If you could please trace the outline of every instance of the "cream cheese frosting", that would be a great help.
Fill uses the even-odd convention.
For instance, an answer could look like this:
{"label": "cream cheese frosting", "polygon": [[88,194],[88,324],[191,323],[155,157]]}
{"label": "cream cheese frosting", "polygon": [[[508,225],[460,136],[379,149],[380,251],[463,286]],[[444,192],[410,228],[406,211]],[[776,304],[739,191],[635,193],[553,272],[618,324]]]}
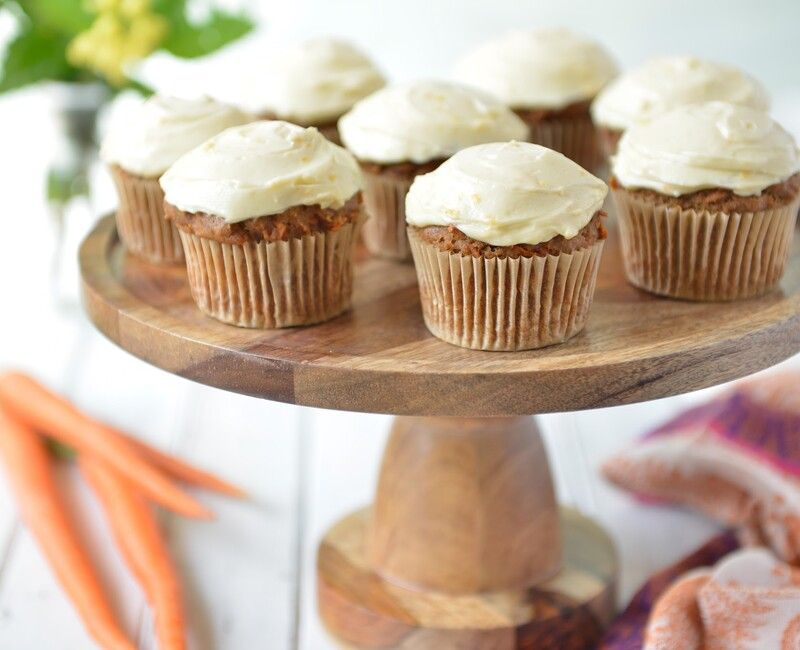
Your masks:
{"label": "cream cheese frosting", "polygon": [[487,43],[465,56],[456,66],[455,75],[458,80],[483,89],[515,109],[528,108],[561,109],[573,103],[593,98],[617,73],[617,64],[601,45],[583,36],[562,28],[550,28],[530,31],[515,31]]}
{"label": "cream cheese frosting", "polygon": [[765,110],[769,108],[768,95],[761,84],[738,68],[692,57],[682,56],[653,59],[615,80],[598,95],[591,108],[593,120],[597,124],[622,131],[635,123],[646,122],[671,109],[679,106],[710,101],[723,101]]}
{"label": "cream cheese frosting", "polygon": [[319,205],[323,208],[340,208],[361,189],[362,179],[358,164],[350,153],[329,141],[315,128],[305,128],[282,121],[259,121],[224,131],[183,156],[160,179],[166,202],[188,213],[202,212],[220,217],[230,224],[252,218],[280,213],[291,207],[301,205]]}
{"label": "cream cheese frosting", "polygon": [[233,107],[208,98],[195,99],[191,100],[155,95],[142,103],[136,110],[122,116],[112,124],[101,146],[100,155],[105,162],[118,165],[127,171],[144,177],[158,177],[183,154],[225,129],[252,121],[253,117]]}
{"label": "cream cheese frosting", "polygon": [[676,108],[647,123],[635,125],[626,130],[620,141],[617,155],[612,160],[612,173],[624,187],[652,189],[664,195],[677,196],[708,188],[726,188],[741,196],[757,195],[768,186],[784,181],[800,169],[797,145],[792,137],[762,110],[721,102],[709,102]]}
{"label": "cream cheese frosting", "polygon": [[528,126],[502,103],[480,90],[448,82],[421,81],[388,87],[357,103],[339,122],[339,131],[343,142],[360,160],[385,164],[404,162],[422,163],[435,159],[448,157],[465,147],[488,142],[528,138]]}
{"label": "cream cheese frosting", "polygon": [[278,118],[304,125],[319,125],[333,121],[350,109],[357,101],[371,94],[385,85],[385,79],[369,58],[349,43],[329,38],[317,38],[275,53],[267,58],[243,84],[239,92],[243,106],[257,114],[272,113]]}
{"label": "cream cheese frosting", "polygon": [[602,206],[608,190],[607,185],[561,154],[536,144],[514,141],[479,145],[461,151],[430,173],[416,177],[406,198],[406,220],[412,226],[454,226],[473,239],[493,245],[538,244],[559,235],[572,239],[585,226]]}

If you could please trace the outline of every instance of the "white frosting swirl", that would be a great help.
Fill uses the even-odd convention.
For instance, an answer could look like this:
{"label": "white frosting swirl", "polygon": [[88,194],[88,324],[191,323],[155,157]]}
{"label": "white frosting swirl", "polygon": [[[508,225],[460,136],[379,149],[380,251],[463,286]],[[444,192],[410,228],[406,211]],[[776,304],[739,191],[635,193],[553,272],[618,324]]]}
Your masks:
{"label": "white frosting swirl", "polygon": [[105,162],[118,165],[127,171],[146,177],[158,177],[183,154],[227,128],[252,121],[253,117],[233,107],[208,98],[189,100],[156,95],[143,102],[139,108],[131,114],[122,115],[112,124],[101,146],[100,155]]}
{"label": "white frosting swirl", "polygon": [[482,88],[515,109],[526,108],[559,109],[576,102],[591,99],[617,74],[617,65],[604,48],[596,42],[565,29],[551,28],[532,31],[516,31],[485,44],[464,57],[456,67],[455,75],[458,80]]}
{"label": "white frosting swirl", "polygon": [[612,162],[613,174],[623,186],[631,188],[648,188],[665,195],[678,196],[708,188],[726,188],[742,196],[756,195],[769,186],[785,180],[800,169],[797,146],[792,136],[771,119],[767,113],[757,109],[720,102],[710,102],[676,108],[647,123],[635,125],[626,130],[620,141],[618,152]]}
{"label": "white frosting swirl", "polygon": [[406,198],[406,221],[413,226],[454,226],[473,239],[494,245],[537,244],[559,235],[569,238],[574,237],[602,207],[608,188],[603,182],[561,154],[536,144],[516,142],[475,145],[456,154],[431,173],[416,177]]}
{"label": "white frosting swirl", "polygon": [[624,130],[633,124],[649,121],[673,108],[689,104],[711,101],[723,101],[765,110],[769,109],[769,99],[763,86],[756,80],[737,68],[692,57],[655,58],[619,78],[602,91],[592,105],[592,117],[596,124],[620,130]]}
{"label": "white frosting swirl", "polygon": [[339,120],[339,131],[343,142],[360,160],[386,164],[405,162],[423,163],[438,158],[445,158],[466,147],[488,142],[528,138],[528,129],[524,122],[503,104],[479,90],[447,82],[421,81],[386,88],[357,103],[352,110]]}
{"label": "white frosting swirl", "polygon": [[301,205],[319,205],[324,208],[340,208],[361,189],[362,180],[358,164],[350,153],[329,141],[314,128],[305,128],[281,121],[260,121],[226,130],[180,158],[162,177],[160,182],[167,202],[186,212],[202,212],[221,217],[230,224],[252,218],[280,213],[291,207]]}
{"label": "white frosting swirl", "polygon": [[239,91],[242,105],[257,114],[274,113],[278,118],[304,125],[319,125],[337,119],[357,102],[385,85],[384,77],[369,59],[360,51],[348,43],[330,38],[317,38],[278,52],[267,58],[242,85]]}

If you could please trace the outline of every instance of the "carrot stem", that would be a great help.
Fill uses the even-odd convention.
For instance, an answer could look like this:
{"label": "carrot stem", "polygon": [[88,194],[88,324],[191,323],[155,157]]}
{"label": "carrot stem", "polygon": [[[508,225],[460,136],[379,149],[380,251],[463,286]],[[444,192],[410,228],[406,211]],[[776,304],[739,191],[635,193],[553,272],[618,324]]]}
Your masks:
{"label": "carrot stem", "polygon": [[31,429],[14,420],[4,409],[0,408],[0,452],[5,464],[9,481],[16,498],[22,516],[64,589],[74,604],[91,635],[107,650],[135,650],[135,646],[118,625],[88,556],[82,547],[67,516],[52,474],[51,458],[43,440]]}
{"label": "carrot stem", "polygon": [[143,459],[126,438],[120,436],[109,428],[83,414],[65,399],[53,393],[31,378],[21,373],[9,372],[0,375],[0,402],[13,417],[30,427],[75,448],[79,452],[92,453],[106,462],[151,500],[188,517],[211,518],[211,513],[196,500],[176,485],[159,469]]}
{"label": "carrot stem", "polygon": [[155,624],[158,646],[163,650],[184,650],[186,646],[185,623],[180,582],[152,509],[145,499],[131,487],[128,481],[106,463],[88,454],[79,457],[79,467],[99,499],[118,545],[127,563],[143,588],[155,615]]}

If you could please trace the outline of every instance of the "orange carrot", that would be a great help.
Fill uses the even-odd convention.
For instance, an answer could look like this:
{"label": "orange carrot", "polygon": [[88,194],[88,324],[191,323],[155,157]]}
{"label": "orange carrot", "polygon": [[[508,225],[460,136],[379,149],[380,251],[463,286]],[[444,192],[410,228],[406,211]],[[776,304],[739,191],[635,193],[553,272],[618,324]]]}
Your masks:
{"label": "orange carrot", "polygon": [[89,454],[79,456],[79,467],[100,500],[117,543],[127,563],[142,586],[155,615],[155,626],[158,645],[161,650],[184,650],[186,646],[185,623],[180,582],[151,507],[139,493],[132,489],[128,481],[107,464]]}
{"label": "orange carrot", "polygon": [[167,474],[186,483],[233,497],[242,498],[246,496],[245,491],[238,487],[208,472],[198,469],[127,434],[109,427],[115,434],[124,437],[128,442],[143,458],[159,468]]}
{"label": "orange carrot", "polygon": [[86,553],[82,547],[67,517],[51,472],[51,458],[42,439],[32,430],[13,420],[7,412],[0,408],[0,451],[6,466],[8,479],[15,494],[21,514],[68,595],[77,609],[91,635],[107,650],[136,650],[134,645],[119,626],[106,600],[103,590]]}
{"label": "orange carrot", "polygon": [[128,479],[131,484],[152,500],[181,514],[192,517],[211,518],[211,512],[176,485],[160,470],[144,460],[126,439],[114,434],[106,427],[84,415],[65,399],[49,391],[33,379],[21,373],[8,372],[0,375],[0,404],[4,406],[9,414],[30,427],[75,448],[79,452],[91,452],[105,461]]}

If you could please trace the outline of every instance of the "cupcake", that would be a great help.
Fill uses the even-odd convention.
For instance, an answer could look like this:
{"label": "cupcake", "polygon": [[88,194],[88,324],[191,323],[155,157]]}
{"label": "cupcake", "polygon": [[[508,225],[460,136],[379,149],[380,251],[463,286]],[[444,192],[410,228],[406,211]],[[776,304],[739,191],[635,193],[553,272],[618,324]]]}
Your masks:
{"label": "cupcake", "polygon": [[723,101],[764,110],[769,109],[769,100],[766,91],[760,83],[737,68],[692,57],[660,57],[649,61],[612,82],[598,96],[591,106],[591,112],[605,155],[610,156],[614,154],[623,131],[632,125],[649,121],[673,108],[690,104],[711,101]]}
{"label": "cupcake", "polygon": [[625,131],[612,165],[612,188],[618,214],[626,274],[632,284],[658,295],[695,300],[731,300],[761,295],[775,286],[782,276],[789,251],[800,200],[800,161],[795,140],[762,110],[719,102],[711,102],[676,108],[645,124],[636,124]]}
{"label": "cupcake", "polygon": [[430,81],[423,81],[385,88],[358,103],[338,122],[343,142],[359,161],[365,178],[364,201],[369,218],[364,227],[363,236],[367,247],[373,254],[401,260],[410,259],[405,220],[405,196],[416,175],[430,172],[459,150],[476,144],[526,138],[529,132],[522,120],[500,102],[478,90],[450,83]]}
{"label": "cupcake", "polygon": [[163,195],[158,179],[180,156],[226,128],[247,123],[252,117],[234,108],[207,98],[189,100],[160,96],[154,96],[147,100],[132,114],[127,114],[113,123],[101,147],[100,156],[108,164],[119,195],[119,206],[116,213],[117,230],[124,245],[132,253],[150,262],[163,264],[178,263],[183,260],[183,251],[176,231],[163,217]]}
{"label": "cupcake", "polygon": [[406,210],[409,236],[419,282],[423,316],[429,331],[446,342],[473,349],[503,351],[531,349],[562,342],[583,330],[591,305],[606,232],[602,223],[602,206],[608,190],[604,183],[561,154],[533,143],[511,142],[480,145],[460,151],[433,172],[416,178],[408,194]]}
{"label": "cupcake", "polygon": [[242,103],[246,108],[263,119],[278,119],[304,126],[314,126],[331,141],[340,144],[336,121],[359,100],[371,94],[385,85],[384,77],[371,61],[360,51],[348,43],[330,38],[317,38],[275,53],[267,58],[246,81],[240,91]]}
{"label": "cupcake", "polygon": [[326,139],[316,128],[305,128],[282,121],[260,121],[226,130],[178,159],[161,178],[167,218],[177,227],[184,247],[190,288],[198,307],[205,313],[224,322],[244,327],[275,328],[314,323],[330,319],[346,310],[351,299],[353,251],[362,215],[360,170],[351,154]]}
{"label": "cupcake", "polygon": [[531,128],[531,141],[562,153],[588,170],[594,170],[602,160],[590,114],[590,104],[599,91],[617,74],[616,64],[603,47],[595,42],[565,29],[541,29],[533,31],[517,31],[485,44],[462,59],[456,69],[456,76],[460,81],[482,88],[510,106]]}

